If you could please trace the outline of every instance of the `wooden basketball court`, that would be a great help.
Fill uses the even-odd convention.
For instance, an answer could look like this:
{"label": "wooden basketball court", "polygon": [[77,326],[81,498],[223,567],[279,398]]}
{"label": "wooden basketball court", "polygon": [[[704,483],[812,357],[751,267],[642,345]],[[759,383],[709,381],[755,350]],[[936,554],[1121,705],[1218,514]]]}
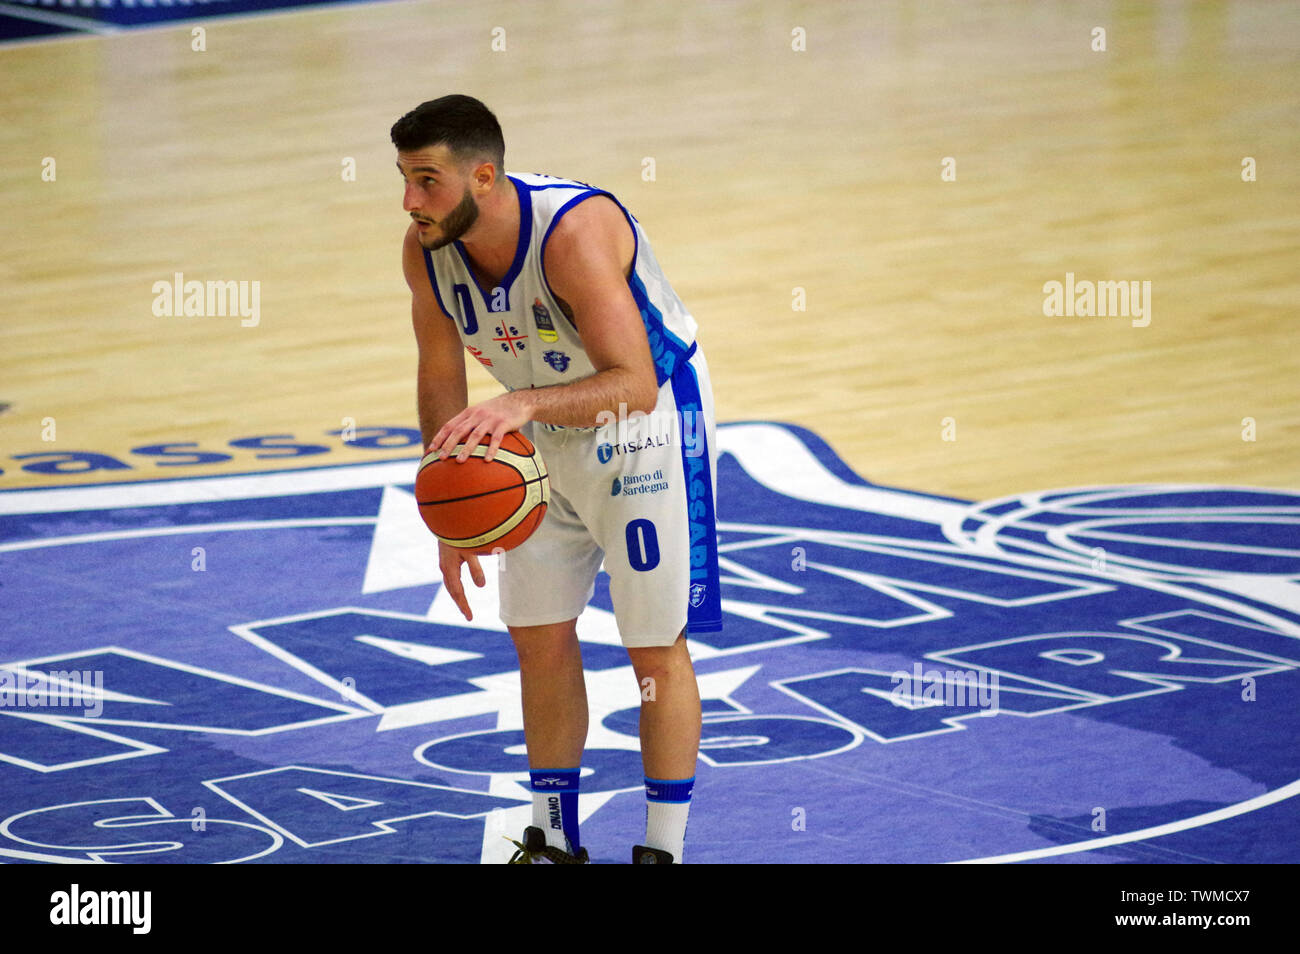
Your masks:
{"label": "wooden basketball court", "polygon": [[[0,861],[16,864],[170,862],[187,868],[158,882],[160,918],[193,935],[199,908],[244,929],[251,904],[291,905],[283,877],[225,899],[185,880],[198,864],[497,863],[534,813],[516,650],[496,612],[506,561],[489,561],[467,621],[442,583],[435,542],[417,517],[416,349],[399,249],[409,222],[388,129],[416,104],[455,91],[482,98],[503,122],[508,170],[576,178],[609,189],[640,219],[673,286],[697,318],[720,421],[718,574],[692,583],[688,599],[722,603],[724,630],[689,629],[704,722],[687,863],[866,863],[1295,864],[1300,838],[1300,593],[1295,530],[1299,517],[1300,14],[1283,2],[1030,2],[357,2],[246,16],[213,16],[263,0],[219,0],[149,28],[102,19],[141,0],[0,0],[0,625]],[[582,760],[583,843],[595,863],[625,863],[646,819],[640,683],[623,646],[609,578],[598,574],[579,629],[592,726]],[[1126,868],[1112,891],[1072,894],[1035,870],[1015,887],[983,876],[944,886],[941,908],[951,920],[1071,908],[1070,930],[1147,909]],[[374,926],[372,912],[429,908],[424,882],[379,876],[336,896],[339,922]],[[7,895],[12,923],[51,922],[52,889],[35,876]],[[914,887],[891,875],[890,909],[936,910],[931,871]],[[629,560],[658,563],[640,518],[626,523]],[[478,362],[467,360],[471,402],[500,390]],[[31,40],[9,20],[33,25],[80,32]],[[611,496],[629,491],[622,458],[606,475]],[[1249,892],[1254,876],[1200,884]]]}
{"label": "wooden basketball court", "polygon": [[[414,456],[413,448],[358,449],[329,434],[348,426],[415,427],[415,353],[398,253],[407,221],[387,128],[412,105],[451,91],[475,94],[496,110],[507,135],[507,168],[583,179],[614,191],[644,224],[675,287],[697,316],[722,420],[779,420],[812,428],[870,481],[972,499],[1063,486],[1169,481],[1296,487],[1300,360],[1296,349],[1300,20],[1287,4],[827,3],[721,4],[389,2],[205,21],[0,48],[5,104],[0,265],[6,295],[0,357],[0,489],[198,475]],[[257,286],[257,317],[159,315],[157,285],[177,278]],[[1150,289],[1118,316],[1046,316],[1047,283]],[[100,453],[129,467],[44,474],[29,465],[69,451]],[[268,457],[228,443],[254,434],[328,448],[317,456]],[[185,445],[223,460],[163,468],[139,447]],[[498,387],[471,361],[471,401]]]}

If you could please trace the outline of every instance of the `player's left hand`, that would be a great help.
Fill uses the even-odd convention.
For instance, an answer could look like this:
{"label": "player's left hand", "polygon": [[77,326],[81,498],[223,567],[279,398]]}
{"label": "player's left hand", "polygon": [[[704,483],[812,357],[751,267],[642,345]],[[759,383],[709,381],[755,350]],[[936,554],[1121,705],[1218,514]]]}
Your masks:
{"label": "player's left hand", "polygon": [[474,619],[465,591],[462,576],[462,566],[469,565],[470,575],[475,585],[481,588],[486,585],[486,578],[476,555],[459,550],[439,541],[439,564],[446,590],[468,622]]}
{"label": "player's left hand", "polygon": [[526,390],[506,393],[467,408],[445,423],[426,448],[426,454],[437,450],[440,458],[447,458],[460,443],[464,445],[456,458],[460,462],[467,460],[474,448],[486,440],[489,444],[484,459],[489,462],[493,459],[505,435],[518,430],[531,419],[532,409]]}

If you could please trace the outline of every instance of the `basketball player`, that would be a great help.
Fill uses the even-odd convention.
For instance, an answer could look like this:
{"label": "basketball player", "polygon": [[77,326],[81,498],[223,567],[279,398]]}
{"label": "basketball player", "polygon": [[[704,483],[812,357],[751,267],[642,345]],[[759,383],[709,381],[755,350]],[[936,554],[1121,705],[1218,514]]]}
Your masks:
{"label": "basketball player", "polygon": [[[721,628],[716,545],[712,399],[707,367],[695,341],[696,323],[667,283],[638,223],[610,194],[576,181],[504,172],[504,141],[495,115],[474,98],[454,94],[419,105],[391,128],[411,219],[402,254],[418,347],[418,407],[425,448],[462,461],[482,443],[490,460],[505,434],[519,429],[533,440],[549,470],[552,499],[534,536],[506,555],[500,575],[500,612],[518,654],[534,813],[514,862],[585,863],[577,818],[578,780],[589,722],[576,619],[591,597],[601,563],[608,572],[615,618],[642,693],[640,736],[647,797],[646,844],[633,847],[633,863],[680,863],[701,732],[701,704],[685,635]],[[472,617],[461,579],[465,566],[477,586],[486,583],[478,559],[440,543],[440,567],[446,589],[467,619]],[[507,392],[468,407],[464,350],[486,366]]]}

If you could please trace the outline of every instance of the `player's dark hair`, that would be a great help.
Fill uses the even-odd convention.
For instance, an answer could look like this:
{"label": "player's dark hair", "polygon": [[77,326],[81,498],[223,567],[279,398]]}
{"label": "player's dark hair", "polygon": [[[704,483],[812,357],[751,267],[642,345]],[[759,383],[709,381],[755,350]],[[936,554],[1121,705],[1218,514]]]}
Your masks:
{"label": "player's dark hair", "polygon": [[400,152],[412,152],[438,145],[445,145],[458,160],[489,159],[496,165],[498,173],[504,171],[504,140],[500,125],[494,114],[479,100],[466,95],[452,94],[422,103],[398,120],[391,128],[391,139]]}

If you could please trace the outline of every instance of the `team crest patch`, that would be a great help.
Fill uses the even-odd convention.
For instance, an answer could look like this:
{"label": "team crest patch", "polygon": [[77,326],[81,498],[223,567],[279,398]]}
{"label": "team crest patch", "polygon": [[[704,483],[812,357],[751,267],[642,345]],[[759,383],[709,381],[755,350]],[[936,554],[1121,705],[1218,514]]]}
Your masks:
{"label": "team crest patch", "polygon": [[570,356],[561,351],[553,350],[544,352],[543,357],[547,364],[559,373],[564,373],[567,369],[570,363]]}
{"label": "team crest patch", "polygon": [[[558,335],[554,328],[553,322],[549,314],[549,310],[536,297],[532,307],[539,338],[544,341],[552,343],[558,341]],[[563,367],[557,370],[563,371]]]}
{"label": "team crest patch", "polygon": [[689,597],[690,605],[694,607],[699,607],[704,601],[706,590],[706,584],[694,584],[690,586]]}
{"label": "team crest patch", "polygon": [[492,340],[499,342],[502,351],[516,355],[525,350],[527,334],[521,335],[515,325],[504,324],[495,326],[496,337]]}

